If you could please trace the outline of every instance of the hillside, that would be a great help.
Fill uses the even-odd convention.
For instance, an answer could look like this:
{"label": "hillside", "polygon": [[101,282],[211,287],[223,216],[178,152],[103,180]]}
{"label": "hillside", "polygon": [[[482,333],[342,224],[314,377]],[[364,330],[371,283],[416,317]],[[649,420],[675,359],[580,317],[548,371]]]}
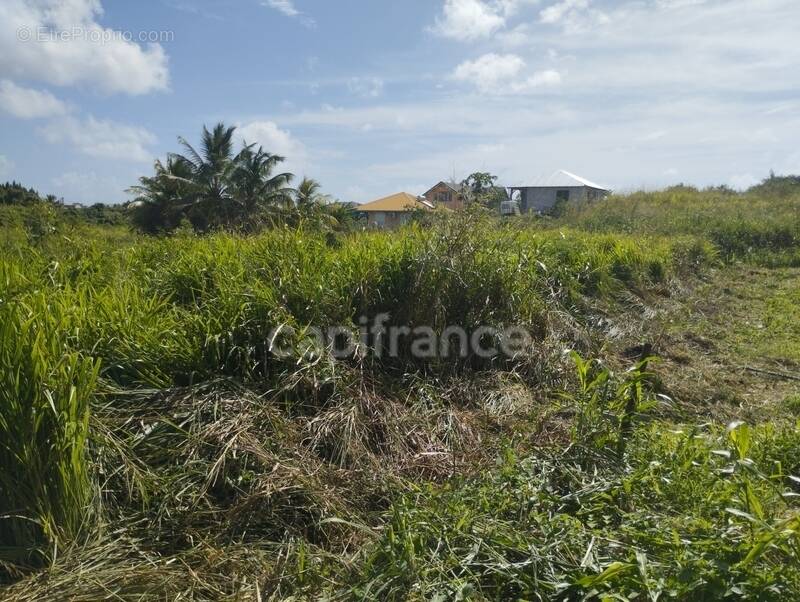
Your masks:
{"label": "hillside", "polygon": [[[555,219],[500,220],[480,212],[446,215],[393,232],[326,232],[288,225],[247,236],[227,233],[144,238],[121,226],[76,222],[32,231],[16,208],[6,208],[0,268],[0,593],[3,600],[297,600],[330,599],[444,600],[723,599],[790,600],[800,595],[800,196],[759,189],[742,195],[716,190],[675,189],[614,197]],[[514,352],[479,353],[477,347],[502,348],[511,327],[527,335]],[[428,354],[408,333],[386,339],[395,327],[435,336],[435,350]],[[450,327],[461,327],[472,345],[465,351],[443,333]],[[380,322],[386,331],[359,332]]]}

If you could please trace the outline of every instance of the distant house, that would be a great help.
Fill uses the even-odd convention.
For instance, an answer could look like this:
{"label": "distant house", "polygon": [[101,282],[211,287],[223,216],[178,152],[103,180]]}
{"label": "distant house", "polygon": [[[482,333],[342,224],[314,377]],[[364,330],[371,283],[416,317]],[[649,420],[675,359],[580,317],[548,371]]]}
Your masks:
{"label": "distant house", "polygon": [[452,210],[459,210],[464,208],[466,201],[466,196],[459,185],[441,181],[423,195],[427,201],[437,207],[443,207]]}
{"label": "distant house", "polygon": [[414,210],[431,210],[435,207],[426,200],[404,192],[401,192],[355,207],[355,211],[366,213],[369,228],[393,228],[408,222]]}
{"label": "distant house", "polygon": [[544,213],[552,210],[557,203],[566,202],[594,201],[607,196],[611,191],[607,188],[564,170],[559,170],[548,177],[542,178],[532,185],[510,187],[511,198],[518,201],[520,213]]}

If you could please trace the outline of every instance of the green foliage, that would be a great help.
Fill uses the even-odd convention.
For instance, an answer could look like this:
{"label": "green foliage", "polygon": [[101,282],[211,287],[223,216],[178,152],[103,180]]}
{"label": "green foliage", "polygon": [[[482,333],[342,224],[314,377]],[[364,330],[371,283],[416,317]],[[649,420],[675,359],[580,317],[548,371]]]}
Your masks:
{"label": "green foliage", "polygon": [[791,413],[800,418],[800,394],[796,394],[786,398],[783,402],[783,404]]}
{"label": "green foliage", "polygon": [[383,536],[367,552],[367,559],[352,582],[352,594],[359,599],[577,600],[581,599],[714,600],[729,597],[777,601],[800,596],[800,510],[789,474],[779,468],[773,455],[775,447],[791,454],[800,450],[799,431],[736,427],[729,436],[715,429],[685,432],[658,425],[638,431],[623,467],[617,459],[586,467],[572,461],[570,452],[522,460],[508,453],[498,468],[477,478],[441,487],[418,486],[396,503]]}
{"label": "green foliage", "polygon": [[591,231],[647,235],[701,237],[714,245],[725,260],[747,260],[768,265],[800,265],[798,246],[800,239],[800,193],[777,197],[767,190],[757,188],[745,194],[734,194],[716,189],[701,191],[684,186],[657,192],[638,192],[626,195],[613,195],[601,201],[580,207],[574,207],[560,220],[560,224]]}
{"label": "green foliage", "polygon": [[778,176],[773,172],[766,178],[760,183],[747,190],[749,194],[780,199],[785,199],[800,194],[800,176],[792,175],[782,176]]}
{"label": "green foliage", "polygon": [[633,420],[641,413],[652,407],[653,403],[646,389],[647,380],[652,376],[646,371],[651,358],[643,359],[620,378],[615,376],[610,370],[599,365],[595,361],[583,359],[579,354],[573,351],[570,355],[575,363],[578,382],[578,388],[576,394],[564,393],[565,403],[577,413],[572,429],[572,441],[582,449],[587,449],[591,454],[607,451],[614,453],[620,458],[624,457],[628,441],[633,431]]}
{"label": "green foliage", "polygon": [[39,547],[49,541],[72,540],[84,526],[91,495],[90,480],[85,449],[88,435],[89,403],[98,376],[99,362],[68,349],[70,339],[74,334],[74,317],[68,307],[35,293],[20,305],[0,304],[0,470],[0,560],[16,562],[37,562]]}
{"label": "green foliage", "polygon": [[468,201],[473,202],[497,212],[502,202],[509,198],[504,188],[495,186],[498,177],[488,172],[474,172],[461,183],[463,189],[468,192]]}
{"label": "green foliage", "polygon": [[[163,386],[192,382],[221,373],[248,379],[283,367],[268,351],[267,334],[282,324],[301,330],[308,326],[358,325],[358,319],[389,312],[392,325],[430,326],[439,334],[449,325],[461,325],[469,331],[480,326],[522,325],[540,333],[546,305],[553,303],[578,306],[583,295],[605,295],[636,287],[661,284],[669,274],[697,268],[683,265],[667,240],[638,241],[620,237],[575,234],[568,239],[557,233],[493,229],[485,218],[465,217],[463,221],[449,220],[432,229],[411,228],[398,235],[381,233],[344,237],[333,245],[319,232],[277,230],[247,238],[220,234],[202,239],[181,235],[172,239],[140,241],[136,247],[114,250],[112,242],[56,240],[42,251],[26,247],[23,256],[2,260],[9,271],[37,265],[52,298],[74,308],[81,321],[71,348],[102,358],[106,375],[118,383]],[[428,369],[445,370],[470,366],[474,357],[461,366],[455,356],[437,368],[435,359],[425,363]],[[417,365],[407,346],[399,359],[405,367]],[[23,291],[14,297],[24,302]]]}
{"label": "green foliage", "polygon": [[27,189],[17,182],[5,182],[0,185],[0,205],[28,205],[36,203],[42,200],[38,192],[31,188]]}
{"label": "green foliage", "polygon": [[289,187],[294,176],[290,173],[274,173],[284,158],[245,142],[238,153],[234,153],[234,128],[219,123],[211,131],[204,127],[199,151],[182,138],[178,138],[186,153],[169,155],[166,162],[156,161],[154,175],[140,178],[139,184],[129,190],[137,196],[130,205],[133,225],[141,232],[147,234],[171,234],[186,221],[197,233],[207,233],[221,230],[254,233],[264,229],[288,225],[332,232],[346,229],[352,220],[341,205],[333,203],[320,193],[320,183],[306,177],[295,190]]}
{"label": "green foliage", "polygon": [[488,172],[474,172],[462,182],[463,185],[468,187],[474,194],[480,194],[485,190],[493,187],[494,183],[498,178],[490,173]]}

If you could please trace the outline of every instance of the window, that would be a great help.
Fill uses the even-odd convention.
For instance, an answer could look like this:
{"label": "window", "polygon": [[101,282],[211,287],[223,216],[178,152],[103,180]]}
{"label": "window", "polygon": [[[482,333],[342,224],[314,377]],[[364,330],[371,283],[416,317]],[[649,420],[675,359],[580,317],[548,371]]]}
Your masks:
{"label": "window", "polygon": [[556,193],[556,202],[565,202],[569,201],[570,191],[568,190],[557,190]]}
{"label": "window", "polygon": [[374,215],[374,220],[377,226],[382,226],[385,224],[385,220],[386,214],[383,212],[375,212]]}

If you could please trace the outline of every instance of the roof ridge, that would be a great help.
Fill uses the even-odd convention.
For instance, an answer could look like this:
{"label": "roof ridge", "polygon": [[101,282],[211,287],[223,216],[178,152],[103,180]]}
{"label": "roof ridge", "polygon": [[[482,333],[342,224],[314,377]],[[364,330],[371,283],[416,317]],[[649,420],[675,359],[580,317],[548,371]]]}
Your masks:
{"label": "roof ridge", "polygon": [[577,175],[564,169],[559,169],[556,173],[560,172],[577,181],[589,187],[594,188],[605,190],[606,188],[587,179]]}

